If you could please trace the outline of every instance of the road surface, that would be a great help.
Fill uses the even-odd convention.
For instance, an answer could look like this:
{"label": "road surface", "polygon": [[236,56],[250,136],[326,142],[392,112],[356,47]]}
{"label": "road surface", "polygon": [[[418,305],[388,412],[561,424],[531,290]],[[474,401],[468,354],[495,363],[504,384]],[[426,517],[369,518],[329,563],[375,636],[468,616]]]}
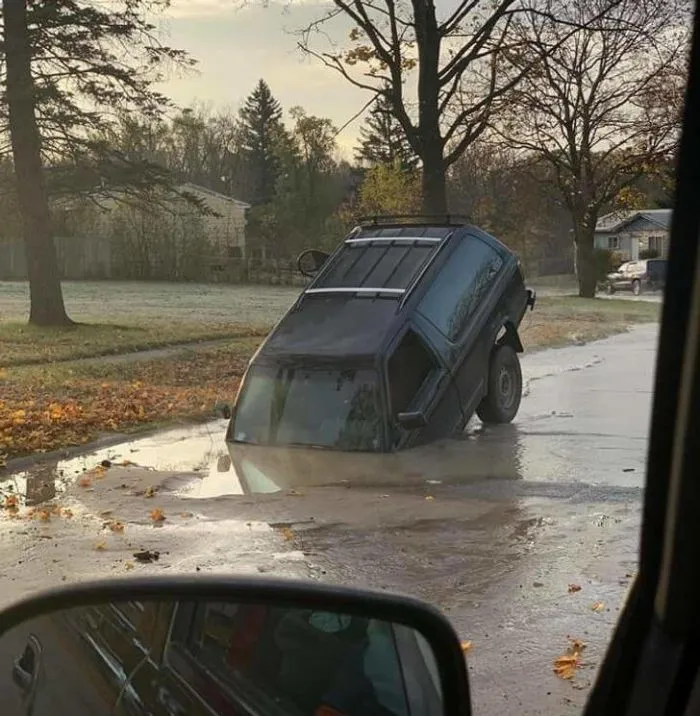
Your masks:
{"label": "road surface", "polygon": [[[461,636],[474,644],[467,657],[477,714],[579,714],[635,571],[657,328],[645,325],[601,342],[529,355],[522,362],[527,391],[515,425],[483,430],[476,420],[463,437],[394,456],[349,459],[295,455],[244,454],[237,474],[222,440],[224,422],[173,430],[80,455],[12,476],[11,485],[18,493],[52,495],[69,513],[0,519],[0,562],[4,599],[9,600],[38,588],[70,580],[129,574],[207,571],[275,574],[403,592],[429,600],[446,612]],[[582,665],[571,682],[553,676],[552,661],[566,650],[570,636],[585,641]],[[131,555],[143,547],[160,552],[158,561],[142,566]],[[102,474],[84,474],[107,458],[113,465]]]}

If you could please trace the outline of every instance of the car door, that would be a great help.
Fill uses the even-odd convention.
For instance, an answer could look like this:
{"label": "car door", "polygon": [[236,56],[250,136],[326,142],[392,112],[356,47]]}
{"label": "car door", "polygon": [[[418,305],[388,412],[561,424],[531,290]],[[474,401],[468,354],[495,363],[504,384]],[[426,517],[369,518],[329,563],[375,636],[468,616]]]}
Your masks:
{"label": "car door", "polygon": [[[462,412],[458,394],[451,373],[437,351],[429,341],[419,324],[410,327],[403,333],[390,351],[386,366],[391,448],[395,449],[423,443],[452,433],[461,422]],[[417,411],[424,413],[427,423],[423,428],[408,429],[401,426],[397,420],[399,413]]]}
{"label": "car door", "polygon": [[494,309],[497,302],[495,284],[504,266],[504,257],[487,242],[474,234],[470,234],[459,240],[418,306],[419,313],[437,327],[449,342],[448,361],[465,415],[470,417],[485,393],[488,362],[491,348],[490,337],[496,330]]}
{"label": "car door", "polygon": [[249,716],[263,714],[274,716],[295,716],[293,709],[280,707],[273,698],[244,674],[246,670],[235,668],[235,654],[228,641],[235,626],[240,643],[247,642],[251,648],[256,646],[258,638],[262,639],[268,626],[254,607],[242,615],[236,604],[176,603],[171,609],[171,627],[162,647],[153,651],[131,678],[129,693],[123,698],[124,713],[133,716],[151,715],[156,716]]}

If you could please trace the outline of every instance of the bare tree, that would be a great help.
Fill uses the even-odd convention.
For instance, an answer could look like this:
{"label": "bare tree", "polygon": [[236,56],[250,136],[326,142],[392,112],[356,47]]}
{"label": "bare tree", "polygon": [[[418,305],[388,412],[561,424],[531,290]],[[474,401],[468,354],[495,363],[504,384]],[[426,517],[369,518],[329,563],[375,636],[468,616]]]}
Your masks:
{"label": "bare tree", "polygon": [[[519,76],[523,66],[533,67],[512,92],[502,114],[492,119],[493,129],[512,147],[530,153],[550,167],[549,178],[572,217],[577,255],[580,296],[591,297],[595,295],[594,234],[598,216],[625,190],[645,175],[664,170],[677,145],[690,25],[685,3],[662,0],[624,0],[613,8],[602,8],[606,0],[557,0],[552,17],[530,14],[519,52],[511,54],[512,72]],[[600,14],[605,11],[594,29],[590,24],[591,16]],[[572,35],[571,26],[579,27]]]}
{"label": "bare tree", "polygon": [[[354,85],[383,97],[400,123],[413,150],[422,162],[423,209],[427,213],[447,212],[446,171],[483,132],[505,96],[529,70],[529,66],[521,67],[519,73],[505,73],[507,58],[519,49],[524,34],[517,29],[532,14],[549,16],[551,0],[464,0],[450,4],[450,11],[439,16],[434,0],[333,0],[333,8],[302,31],[299,45],[302,50],[320,60]],[[353,24],[350,49],[339,48],[331,37],[333,23],[347,24],[348,18]],[[417,79],[415,98],[406,89],[407,81]],[[622,0],[602,0],[596,5],[614,6]]]}

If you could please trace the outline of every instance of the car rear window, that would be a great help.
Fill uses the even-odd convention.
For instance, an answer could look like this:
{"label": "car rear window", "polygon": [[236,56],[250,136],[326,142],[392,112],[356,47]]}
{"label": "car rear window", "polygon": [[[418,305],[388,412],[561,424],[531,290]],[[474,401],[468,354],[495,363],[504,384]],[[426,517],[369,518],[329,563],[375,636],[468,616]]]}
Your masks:
{"label": "car rear window", "polygon": [[380,450],[382,433],[378,395],[378,378],[375,370],[290,368],[284,367],[256,366],[251,369],[236,414],[234,428],[234,439],[239,442],[273,445],[296,445],[326,447],[345,450],[370,451]]}

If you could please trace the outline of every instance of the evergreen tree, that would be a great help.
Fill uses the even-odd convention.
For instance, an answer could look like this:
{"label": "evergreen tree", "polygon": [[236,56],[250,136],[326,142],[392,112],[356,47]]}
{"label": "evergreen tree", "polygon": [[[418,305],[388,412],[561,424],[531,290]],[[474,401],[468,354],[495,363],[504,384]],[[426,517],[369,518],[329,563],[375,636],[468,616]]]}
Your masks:
{"label": "evergreen tree", "polygon": [[282,109],[280,104],[273,96],[267,84],[262,78],[246,101],[239,114],[241,125],[240,147],[247,159],[252,177],[252,185],[249,200],[254,204],[266,204],[273,199],[281,170],[279,154],[280,145],[284,143],[285,131],[282,122]]}
{"label": "evergreen tree", "polygon": [[417,168],[418,160],[410,145],[400,124],[392,113],[390,104],[384,95],[379,95],[364,125],[360,130],[360,145],[355,155],[358,162],[368,164],[372,166],[382,165],[399,166],[405,170],[411,170]]}

